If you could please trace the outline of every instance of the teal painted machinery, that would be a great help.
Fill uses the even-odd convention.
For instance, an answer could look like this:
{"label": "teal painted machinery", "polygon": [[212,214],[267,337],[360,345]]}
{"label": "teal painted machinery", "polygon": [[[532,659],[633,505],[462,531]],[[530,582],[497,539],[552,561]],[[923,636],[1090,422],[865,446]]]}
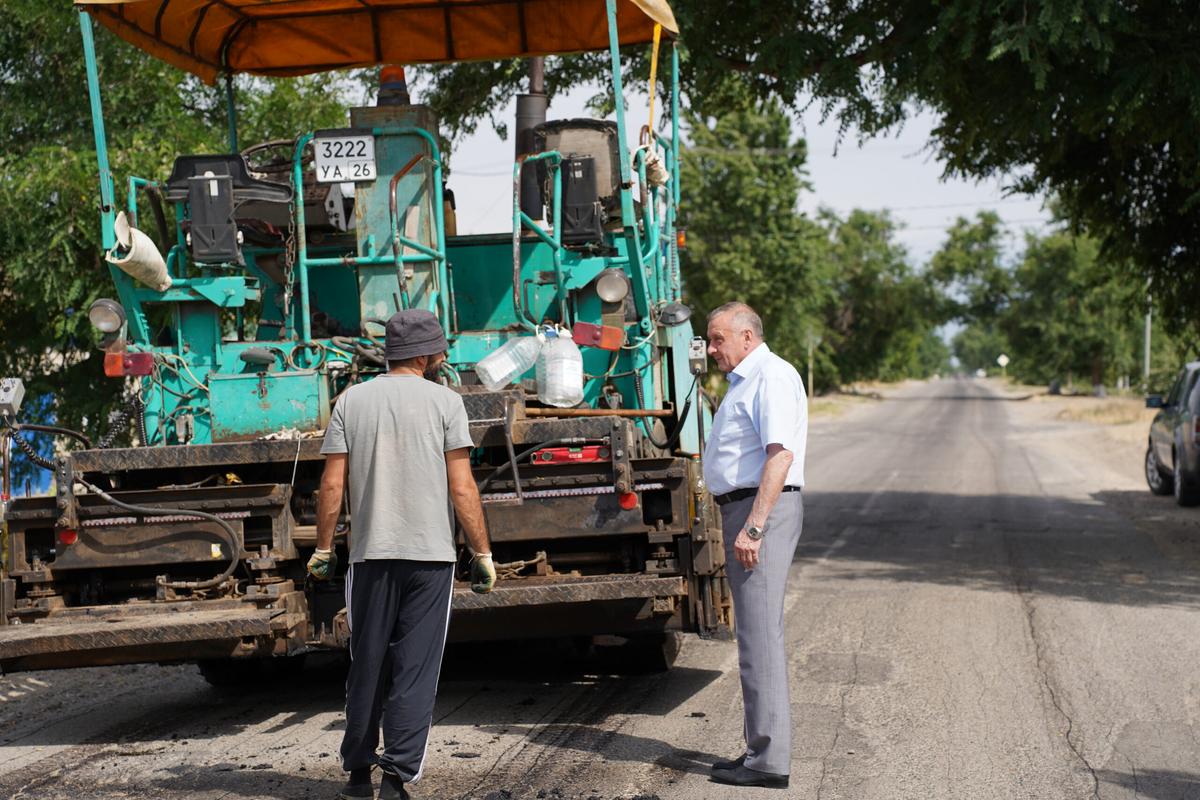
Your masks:
{"label": "teal painted machinery", "polygon": [[[0,667],[16,669],[173,658],[201,661],[210,677],[227,674],[228,660],[342,646],[347,635],[337,580],[320,586],[304,580],[303,562],[314,543],[320,436],[337,395],[383,371],[383,322],[399,308],[427,308],[440,319],[450,347],[442,380],[464,394],[475,442],[474,462],[503,579],[492,596],[456,591],[453,639],[620,633],[668,653],[676,631],[727,634],[731,620],[717,517],[699,476],[705,413],[696,376],[705,368],[683,300],[678,264],[679,206],[678,52],[671,41],[671,136],[642,134],[643,146],[631,147],[621,102],[612,121],[552,121],[526,127],[513,168],[511,229],[487,235],[454,236],[436,117],[386,85],[376,106],[349,109],[345,129],[301,132],[294,141],[238,149],[234,92],[230,89],[230,154],[181,155],[170,176],[128,176],[119,199],[108,164],[91,15],[80,13],[100,168],[101,227],[117,297],[93,307],[93,319],[106,333],[105,371],[129,385],[144,413],[144,439],[134,448],[71,450],[56,462],[57,497],[15,502],[8,516],[12,545],[0,606]],[[575,329],[584,360],[584,401],[576,408],[538,404],[532,370],[507,389],[487,391],[475,377],[474,365],[505,342],[550,325]],[[618,48],[652,41],[657,62],[660,25],[674,28],[669,8],[655,0],[559,0],[560,13],[586,13],[599,22],[601,40],[563,45],[563,50],[608,47],[615,96],[623,97]],[[168,4],[145,1],[90,9],[112,31],[204,77],[202,27],[187,58],[161,33],[162,51],[129,32]],[[73,629],[81,605],[95,618],[126,619],[129,603],[192,604],[203,619],[181,632],[174,617],[141,615],[128,640],[98,645],[90,631]],[[532,56],[523,25],[509,56]],[[226,75],[238,69],[229,46],[220,53]],[[14,620],[25,623],[20,641],[6,639]],[[338,539],[354,534],[347,518]]]}

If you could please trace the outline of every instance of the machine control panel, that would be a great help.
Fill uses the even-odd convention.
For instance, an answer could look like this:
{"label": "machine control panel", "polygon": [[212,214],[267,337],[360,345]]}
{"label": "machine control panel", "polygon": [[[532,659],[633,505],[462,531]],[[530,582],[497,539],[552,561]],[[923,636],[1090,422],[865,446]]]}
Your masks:
{"label": "machine control panel", "polygon": [[695,336],[689,341],[688,357],[690,373],[694,375],[700,375],[707,373],[707,355],[706,351],[707,347],[706,341],[701,336]]}
{"label": "machine control panel", "polygon": [[17,378],[2,378],[0,382],[0,417],[15,418],[19,410],[24,397],[25,390],[22,379]]}

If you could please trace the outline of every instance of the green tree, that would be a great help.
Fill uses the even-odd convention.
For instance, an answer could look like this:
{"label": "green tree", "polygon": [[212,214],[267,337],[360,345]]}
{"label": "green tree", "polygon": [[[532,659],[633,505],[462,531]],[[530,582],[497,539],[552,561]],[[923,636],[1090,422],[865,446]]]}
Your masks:
{"label": "green tree", "polygon": [[[1013,349],[993,322],[973,322],[961,330],[953,337],[951,345],[953,353],[961,368],[970,373],[980,369],[991,372],[997,369],[996,360],[1001,353],[1009,354],[1011,359]],[[1016,356],[1017,366],[1025,362],[1024,356],[1018,352]]]}
{"label": "green tree", "polygon": [[680,259],[688,300],[701,316],[722,303],[736,299],[749,303],[761,314],[771,349],[801,368],[806,360],[807,330],[820,324],[818,311],[828,286],[823,273],[824,233],[818,224],[796,212],[799,193],[809,188],[804,173],[806,150],[803,140],[792,141],[788,118],[775,106],[759,111],[737,111],[715,118],[691,117],[688,127],[690,143],[683,149],[682,224],[688,228],[688,247]]}
{"label": "green tree", "polygon": [[1142,304],[1139,299],[1145,292],[1131,279],[1112,270],[1100,260],[1098,243],[1087,237],[1077,237],[1065,232],[1056,232],[1044,237],[1027,235],[1024,255],[1014,271],[1015,297],[1000,323],[1015,352],[1013,372],[1033,381],[1047,382],[1055,378],[1073,380],[1076,376],[1089,379],[1092,386],[1113,382],[1115,377],[1136,371]]}
{"label": "green tree", "polygon": [[[1160,308],[1174,329],[1197,325],[1200,300],[1190,288],[1200,271],[1200,140],[1194,133],[1200,126],[1200,5],[1188,0],[1133,4],[1109,0],[897,0],[820,3],[803,0],[750,4],[723,0],[678,0],[673,4],[687,50],[684,90],[690,107],[708,113],[747,99],[775,98],[796,109],[812,102],[837,119],[842,129],[870,136],[897,126],[918,108],[936,114],[933,149],[951,176],[1008,178],[1016,192],[1044,192],[1059,198],[1064,215],[1078,230],[1099,240],[1111,266],[1130,264],[1144,277],[1153,276]],[[449,113],[476,120],[524,84],[521,68],[476,64],[436,69],[438,103]],[[594,54],[555,61],[547,78],[556,91],[577,83],[598,83],[607,65]],[[628,77],[645,80],[645,52],[627,51]]]}
{"label": "green tree", "polygon": [[[125,388],[121,382],[105,378],[94,356],[94,336],[85,313],[94,298],[112,293],[111,281],[99,245],[97,166],[77,13],[68,4],[15,0],[0,14],[0,187],[0,297],[5,307],[0,319],[0,374],[22,376],[31,399],[26,415],[86,429],[93,434],[106,428],[106,415]],[[118,179],[118,202],[123,206],[126,192],[119,182],[128,175],[165,179],[177,154],[226,150],[226,119],[221,92],[151,58],[114,37],[98,31],[96,42],[113,174]],[[294,137],[297,131],[342,123],[345,114],[337,83],[328,75],[295,80],[240,79],[242,142]]]}
{"label": "green tree", "polygon": [[824,309],[830,356],[839,382],[876,379],[893,380],[908,377],[922,377],[934,370],[927,370],[928,339],[940,322],[940,298],[928,276],[914,272],[904,248],[895,241],[896,225],[887,213],[856,210],[843,219],[826,210],[821,216],[829,235],[828,268],[830,287]]}
{"label": "green tree", "polygon": [[929,261],[929,276],[944,295],[944,315],[961,320],[994,320],[1006,307],[1012,279],[1011,270],[1003,261],[1004,233],[1000,217],[993,212],[979,212],[974,221],[959,217],[947,232],[947,240]]}

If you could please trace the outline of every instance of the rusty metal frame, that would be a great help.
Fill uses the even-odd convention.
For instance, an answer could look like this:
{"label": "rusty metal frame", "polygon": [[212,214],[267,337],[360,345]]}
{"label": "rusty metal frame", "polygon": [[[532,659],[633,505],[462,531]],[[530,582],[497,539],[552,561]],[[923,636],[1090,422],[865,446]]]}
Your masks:
{"label": "rusty metal frame", "polygon": [[538,606],[646,598],[687,596],[687,589],[683,577],[664,577],[633,574],[578,577],[531,578],[524,581],[498,585],[490,594],[476,594],[464,586],[455,587],[452,604],[453,610],[466,610],[522,606]]}
{"label": "rusty metal frame", "polygon": [[243,604],[235,607],[224,606],[215,609],[174,611],[160,606],[161,613],[125,615],[84,619],[69,617],[61,621],[51,617],[34,624],[6,626],[0,634],[0,664],[19,658],[69,652],[81,652],[198,641],[229,640],[270,635],[273,612]]}

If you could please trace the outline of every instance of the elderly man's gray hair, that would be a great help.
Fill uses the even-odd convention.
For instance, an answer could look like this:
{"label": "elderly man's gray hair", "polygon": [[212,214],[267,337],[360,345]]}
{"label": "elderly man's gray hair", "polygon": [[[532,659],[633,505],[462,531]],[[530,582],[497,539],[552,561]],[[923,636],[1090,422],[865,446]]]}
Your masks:
{"label": "elderly man's gray hair", "polygon": [[750,330],[759,341],[764,339],[762,320],[756,312],[748,305],[739,301],[732,301],[721,305],[711,311],[706,319],[710,323],[719,316],[728,313],[732,315],[732,327],[737,331]]}

